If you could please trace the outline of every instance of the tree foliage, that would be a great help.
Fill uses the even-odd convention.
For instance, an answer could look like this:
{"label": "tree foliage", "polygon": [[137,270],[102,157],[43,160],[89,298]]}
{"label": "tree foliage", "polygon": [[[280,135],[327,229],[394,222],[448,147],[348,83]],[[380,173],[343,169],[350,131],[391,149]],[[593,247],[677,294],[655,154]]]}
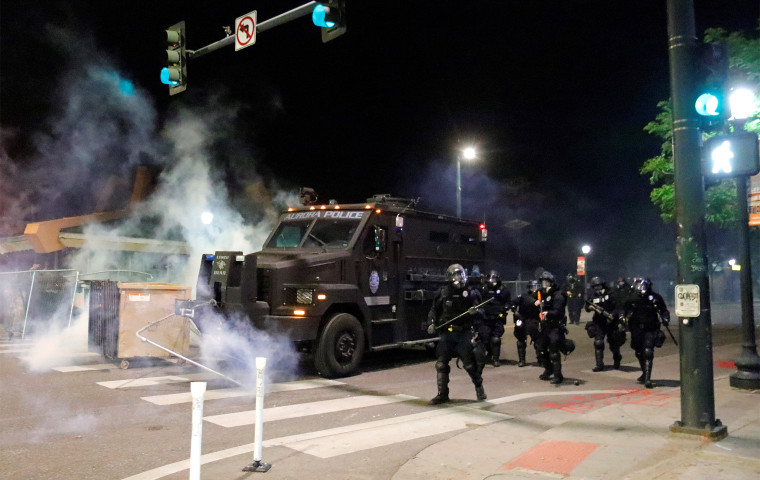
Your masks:
{"label": "tree foliage", "polygon": [[[644,131],[663,140],[660,154],[646,160],[640,169],[640,173],[648,176],[653,188],[649,199],[659,208],[661,218],[667,222],[673,221],[675,216],[675,201],[672,133],[672,104],[670,100],[658,102],[659,114],[644,127]],[[704,38],[706,42],[722,42],[729,48],[729,83],[736,85],[743,85],[755,91],[757,96],[760,91],[760,25],[751,37],[740,32],[728,32],[723,29],[715,28],[706,30]],[[733,179],[726,179],[707,188],[705,199],[706,207],[706,220],[721,228],[737,223],[739,216],[736,199],[736,187]],[[754,112],[745,125],[745,129],[760,134],[760,100],[756,100]]]}

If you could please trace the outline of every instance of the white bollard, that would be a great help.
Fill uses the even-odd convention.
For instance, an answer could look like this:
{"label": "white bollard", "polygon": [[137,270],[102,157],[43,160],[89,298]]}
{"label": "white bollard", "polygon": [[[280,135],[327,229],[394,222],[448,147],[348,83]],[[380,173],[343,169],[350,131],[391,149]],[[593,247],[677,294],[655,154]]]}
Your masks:
{"label": "white bollard", "polygon": [[271,468],[271,464],[262,462],[263,428],[263,414],[264,392],[265,369],[267,359],[264,357],[256,357],[256,368],[257,372],[256,381],[256,408],[254,438],[254,450],[253,463],[243,469],[243,471],[256,472],[266,472]]}
{"label": "white bollard", "polygon": [[202,435],[202,424],[204,396],[207,386],[206,382],[191,382],[192,408],[192,425],[191,444],[189,480],[200,480],[201,455]]}

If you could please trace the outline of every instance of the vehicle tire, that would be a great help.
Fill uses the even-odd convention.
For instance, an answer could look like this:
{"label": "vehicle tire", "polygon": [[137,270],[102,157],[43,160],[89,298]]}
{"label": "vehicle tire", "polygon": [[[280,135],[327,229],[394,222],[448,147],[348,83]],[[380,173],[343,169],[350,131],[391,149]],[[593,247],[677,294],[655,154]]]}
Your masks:
{"label": "vehicle tire", "polygon": [[328,321],[319,339],[314,356],[314,362],[317,372],[325,378],[335,378],[348,376],[353,374],[357,371],[363,357],[365,348],[365,342],[363,329],[357,318],[350,314],[344,313],[339,313],[332,316]]}

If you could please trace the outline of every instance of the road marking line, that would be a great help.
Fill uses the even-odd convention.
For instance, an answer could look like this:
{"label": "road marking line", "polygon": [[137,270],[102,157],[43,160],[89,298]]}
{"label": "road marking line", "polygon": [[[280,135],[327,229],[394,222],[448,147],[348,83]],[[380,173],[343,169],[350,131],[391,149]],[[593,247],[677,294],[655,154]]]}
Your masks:
{"label": "road marking line", "polygon": [[[386,396],[365,395],[321,401],[289,405],[278,407],[265,408],[263,414],[266,421],[274,421],[342,411],[382,405],[418,399],[419,398],[402,394]],[[228,428],[255,424],[255,410],[245,411],[204,417],[204,420],[217,425]]]}
{"label": "road marking line", "polygon": [[62,373],[66,373],[88,371],[119,369],[120,366],[109,363],[103,364],[96,364],[77,366],[64,366],[54,367],[51,369]]}
{"label": "road marking line", "polygon": [[[288,391],[294,391],[340,385],[345,383],[337,381],[324,379],[310,379],[310,380],[276,383],[267,386],[267,392],[270,393]],[[255,391],[238,388],[221,388],[217,389],[207,390],[204,397],[204,401],[219,399],[251,396],[255,396]],[[141,397],[141,399],[157,405],[168,405],[192,402],[192,396],[190,392],[160,395]]]}
{"label": "road marking line", "polygon": [[[57,359],[62,361],[66,359],[80,358],[89,357],[102,357],[102,355],[98,353],[92,352],[77,352],[73,353],[67,353],[59,355],[51,355],[49,358]],[[36,357],[34,356],[21,356],[20,359],[27,361],[34,361]]]}
{"label": "road marking line", "polygon": [[149,386],[196,381],[208,378],[211,374],[203,373],[199,373],[195,374],[188,374],[180,376],[170,376],[144,377],[131,379],[110,381],[96,382],[97,384],[111,389],[129,388]]}
{"label": "road marking line", "polygon": [[[545,392],[534,392],[514,395],[495,399],[489,402],[480,402],[464,407],[437,408],[433,411],[416,414],[418,420],[424,420],[429,417],[443,414],[450,410],[482,409],[492,404],[503,404],[529,398],[545,396],[594,394],[617,394],[626,390],[589,390],[591,391]],[[372,424],[378,427],[409,421],[410,415],[390,419],[344,427],[273,439],[264,441],[263,446],[273,446],[282,445],[286,442],[292,442],[296,443],[321,438],[327,435],[332,435],[368,429],[367,425]],[[189,458],[181,461],[159,467],[128,477],[122,480],[156,480],[189,469]],[[242,445],[206,454],[201,457],[202,465],[244,454],[250,455],[255,447],[253,443]],[[478,414],[487,414],[500,415],[505,419],[514,418],[510,416],[484,410]],[[364,436],[373,437],[373,432],[364,432]],[[400,438],[395,443],[404,442],[406,438]],[[373,448],[373,445],[365,448]]]}

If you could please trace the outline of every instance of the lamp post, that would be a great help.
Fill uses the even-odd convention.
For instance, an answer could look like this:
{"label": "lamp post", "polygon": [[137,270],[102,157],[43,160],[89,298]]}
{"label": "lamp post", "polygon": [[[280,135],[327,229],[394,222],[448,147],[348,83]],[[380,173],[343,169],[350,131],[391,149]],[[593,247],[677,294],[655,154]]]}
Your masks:
{"label": "lamp post", "polygon": [[[757,352],[753,303],[752,280],[751,265],[747,184],[750,176],[744,175],[735,177],[740,216],[739,223],[739,253],[741,300],[743,341],[741,353],[735,361],[737,371],[730,375],[729,382],[731,387],[749,390],[760,388],[760,357]],[[730,96],[730,104],[732,117],[731,122],[736,130],[743,130],[748,117],[753,113],[755,103],[753,93],[746,89],[738,89]],[[734,270],[737,260],[730,264]]]}
{"label": "lamp post", "polygon": [[472,160],[476,158],[476,150],[472,147],[465,147],[457,156],[457,183],[456,187],[457,189],[456,193],[457,209],[457,218],[461,218],[461,161],[463,157],[466,160]]}
{"label": "lamp post", "polygon": [[584,255],[585,268],[584,269],[584,298],[587,293],[587,284],[588,284],[587,280],[588,276],[588,260],[587,256],[591,250],[591,246],[587,245],[582,245],[581,250]]}

